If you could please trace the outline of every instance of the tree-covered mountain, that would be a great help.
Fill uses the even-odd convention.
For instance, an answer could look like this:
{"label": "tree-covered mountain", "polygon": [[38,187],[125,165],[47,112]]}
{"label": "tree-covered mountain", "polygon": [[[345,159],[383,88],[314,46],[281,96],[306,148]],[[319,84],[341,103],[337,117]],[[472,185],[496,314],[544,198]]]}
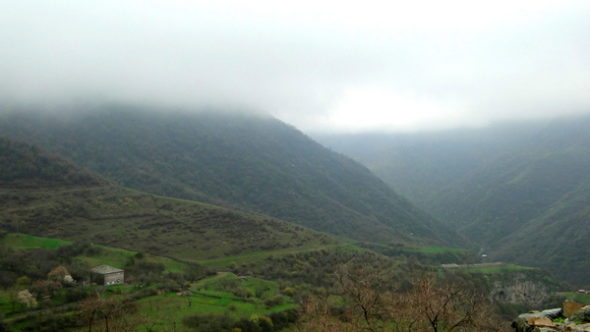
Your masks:
{"label": "tree-covered mountain", "polygon": [[265,216],[242,213],[203,203],[167,198],[118,187],[84,169],[36,147],[4,138],[0,138],[0,230],[11,231],[78,241],[90,241],[95,243],[171,257],[193,262],[209,259],[252,254],[260,255],[266,252],[307,250],[337,243],[332,238],[289,223]]}
{"label": "tree-covered mountain", "polygon": [[[95,316],[88,317],[87,310],[115,307],[119,300],[130,308],[109,317],[110,328],[127,330],[130,326],[178,328],[177,322],[198,321],[206,325],[202,330],[225,330],[228,325],[245,327],[252,330],[279,330],[295,322],[305,324],[327,319],[338,323],[333,329],[358,328],[358,322],[350,323],[349,312],[359,312],[358,293],[370,300],[371,320],[377,326],[409,321],[411,330],[418,320],[426,327],[429,323],[421,308],[432,304],[447,311],[447,302],[453,299],[453,308],[462,314],[465,301],[477,300],[476,312],[488,318],[484,324],[501,324],[500,319],[487,300],[487,294],[500,294],[516,305],[540,297],[530,296],[515,288],[524,283],[526,292],[532,289],[548,292],[554,282],[540,271],[512,265],[488,272],[466,269],[457,273],[440,269],[436,280],[429,275],[437,266],[423,266],[417,258],[428,254],[458,253],[456,248],[414,247],[414,255],[407,251],[387,257],[299,226],[264,216],[238,212],[198,202],[163,197],[119,187],[84,169],[33,146],[1,138],[0,155],[9,162],[0,163],[0,258],[0,282],[4,288],[0,295],[5,313],[1,325],[10,330],[71,330],[95,326]],[[85,282],[67,282],[62,285],[55,271],[70,273],[70,280],[89,280],[89,267],[107,263],[125,270],[125,285],[101,287]],[[307,310],[316,300],[325,302],[321,316]],[[270,317],[264,328],[258,328],[253,317]],[[371,243],[384,249],[403,250],[403,246]],[[29,305],[11,300],[22,296],[16,294],[28,294]],[[400,306],[407,312],[397,320]],[[318,330],[317,324],[310,324],[309,331]],[[105,298],[112,299],[107,305],[100,301]],[[211,322],[222,320],[226,323],[217,325]],[[339,301],[326,301],[327,296]],[[15,169],[27,172],[6,172]],[[396,302],[384,302],[394,297]],[[21,233],[43,235],[36,237]]]}
{"label": "tree-covered mountain", "polygon": [[546,267],[563,275],[570,281],[590,282],[589,277],[582,272],[588,268],[589,247],[583,244],[584,239],[590,238],[590,212],[587,208],[590,201],[590,117],[582,116],[574,118],[492,126],[488,128],[429,133],[385,135],[370,135],[319,137],[320,141],[341,152],[350,154],[365,164],[379,176],[418,205],[456,229],[496,257],[536,266]]}
{"label": "tree-covered mountain", "polygon": [[132,107],[111,106],[72,111],[69,115],[38,112],[4,112],[0,117],[0,130],[7,135],[42,146],[125,186],[167,196],[205,201],[262,213],[304,225],[314,229],[365,240],[378,241],[403,240],[434,241],[461,244],[454,233],[400,196],[363,166],[349,158],[326,149],[294,128],[270,117],[235,113],[204,112],[196,113],[155,110],[149,111]]}
{"label": "tree-covered mountain", "polygon": [[5,137],[0,137],[0,187],[25,188],[52,187],[87,186],[105,185],[109,182],[88,171],[77,167],[71,163],[57,157],[41,151],[35,146],[13,141]]}

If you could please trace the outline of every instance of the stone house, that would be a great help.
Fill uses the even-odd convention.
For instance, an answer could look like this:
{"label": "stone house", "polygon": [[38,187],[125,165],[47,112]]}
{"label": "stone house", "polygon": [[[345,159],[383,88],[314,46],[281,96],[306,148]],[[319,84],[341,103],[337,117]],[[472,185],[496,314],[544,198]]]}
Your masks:
{"label": "stone house", "polygon": [[94,275],[96,281],[106,286],[124,284],[124,270],[120,269],[107,265],[99,265],[92,268],[91,271]]}

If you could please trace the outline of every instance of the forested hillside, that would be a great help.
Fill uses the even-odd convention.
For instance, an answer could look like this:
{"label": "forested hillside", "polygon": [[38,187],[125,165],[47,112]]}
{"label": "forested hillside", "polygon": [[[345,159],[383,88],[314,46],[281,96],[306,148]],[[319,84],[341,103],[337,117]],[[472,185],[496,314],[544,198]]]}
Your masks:
{"label": "forested hillside", "polygon": [[292,127],[270,117],[232,113],[188,113],[158,110],[147,111],[131,107],[111,106],[73,110],[69,116],[31,112],[4,112],[0,118],[0,130],[7,135],[40,145],[125,186],[167,196],[198,200],[259,212],[321,230],[358,239],[377,241],[405,240],[461,244],[454,233],[398,195],[367,169],[351,159],[326,149]]}
{"label": "forested hillside", "polygon": [[551,269],[571,281],[589,283],[590,279],[581,271],[588,266],[589,247],[582,244],[584,238],[590,238],[590,211],[586,210],[590,202],[590,117],[578,117],[559,120],[497,125],[488,128],[399,135],[365,135],[337,137],[318,137],[321,141],[337,150],[354,156],[400,192],[410,198],[418,205],[456,229],[496,257]]}
{"label": "forested hillside", "polygon": [[13,141],[5,137],[0,136],[0,187],[23,188],[49,187],[54,186],[60,187],[75,186],[87,186],[106,185],[108,182],[86,170],[79,168],[68,162],[53,155],[40,151],[37,147]]}
{"label": "forested hillside", "polygon": [[335,242],[327,236],[315,233],[298,226],[268,217],[241,213],[202,203],[160,197],[114,186],[103,179],[69,163],[58,157],[50,155],[36,147],[2,138],[0,142],[1,163],[0,204],[0,229],[12,231],[79,241],[86,241],[173,257],[187,261],[196,261],[247,254],[301,249],[305,250]]}
{"label": "forested hillside", "polygon": [[[0,164],[2,174],[11,169],[29,169],[26,173],[3,177],[0,193],[0,305],[3,314],[0,326],[8,330],[37,330],[56,331],[84,329],[111,324],[113,330],[131,330],[144,327],[193,331],[230,330],[237,327],[255,331],[278,331],[288,326],[305,331],[319,331],[326,321],[336,330],[355,330],[367,324],[386,327],[396,324],[412,329],[426,330],[430,320],[422,308],[441,308],[440,321],[446,323],[465,318],[465,326],[474,328],[504,324],[496,311],[502,306],[503,314],[509,313],[512,305],[520,306],[529,299],[516,288],[526,279],[527,289],[543,289],[543,299],[551,296],[553,281],[541,272],[513,265],[503,266],[488,271],[472,269],[467,265],[456,273],[438,268],[441,259],[472,259],[470,254],[457,248],[429,247],[359,243],[366,248],[269,217],[238,212],[203,203],[162,197],[119,187],[73,164],[30,145],[2,139],[1,154],[9,163]],[[107,263],[125,269],[125,285],[102,287],[87,283],[90,266]],[[511,298],[490,300],[487,294],[510,294]],[[70,274],[71,281],[55,277],[56,271]],[[372,304],[361,314],[365,302],[358,302],[358,296]],[[100,316],[96,308],[115,308]],[[371,251],[371,245],[384,255]]]}

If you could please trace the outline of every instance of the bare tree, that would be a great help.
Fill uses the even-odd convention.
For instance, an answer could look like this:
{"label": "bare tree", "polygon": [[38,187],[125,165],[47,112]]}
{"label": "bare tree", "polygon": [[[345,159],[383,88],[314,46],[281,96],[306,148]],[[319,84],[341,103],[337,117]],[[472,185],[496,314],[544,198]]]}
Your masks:
{"label": "bare tree", "polygon": [[80,317],[84,320],[88,327],[88,331],[91,332],[95,326],[100,330],[107,332],[112,331],[131,331],[143,321],[136,319],[132,319],[128,316],[136,311],[136,307],[131,303],[116,299],[97,296],[98,297],[89,298],[81,302],[80,307]]}
{"label": "bare tree", "polygon": [[395,331],[420,331],[443,332],[472,331],[503,331],[501,321],[485,295],[467,281],[446,281],[438,280],[432,276],[425,276],[413,282],[409,291],[396,294],[389,294],[384,302],[390,320],[395,322]]}
{"label": "bare tree", "polygon": [[326,299],[312,298],[302,304],[301,320],[298,326],[300,331],[362,331],[429,332],[504,331],[500,320],[484,295],[467,282],[442,281],[430,276],[425,276],[413,282],[407,291],[392,291],[395,280],[389,280],[384,275],[370,272],[363,268],[352,268],[342,265],[335,274],[336,283],[346,304],[346,309],[336,314],[331,309]]}
{"label": "bare tree", "polygon": [[[380,310],[382,307],[382,299],[379,290],[379,284],[386,282],[382,276],[374,272],[370,272],[361,267],[353,268],[343,265],[338,268],[335,274],[337,285],[341,288],[341,292],[347,297],[352,306],[348,314],[352,316],[349,319],[358,330],[365,330],[375,332],[379,330],[380,316]],[[360,319],[354,316],[360,315]]]}

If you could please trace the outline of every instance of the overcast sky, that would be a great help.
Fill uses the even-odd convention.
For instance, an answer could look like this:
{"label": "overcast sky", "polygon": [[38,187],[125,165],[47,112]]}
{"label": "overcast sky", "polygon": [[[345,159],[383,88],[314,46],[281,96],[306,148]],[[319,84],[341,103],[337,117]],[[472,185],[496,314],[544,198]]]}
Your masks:
{"label": "overcast sky", "polygon": [[425,129],[480,125],[496,120],[544,117],[590,111],[590,0],[433,1],[272,1],[108,0],[94,1],[74,0],[0,1],[0,98],[2,103],[23,103],[60,104],[83,100],[107,100],[200,108],[205,106],[224,107],[265,111],[305,131],[421,130]]}

